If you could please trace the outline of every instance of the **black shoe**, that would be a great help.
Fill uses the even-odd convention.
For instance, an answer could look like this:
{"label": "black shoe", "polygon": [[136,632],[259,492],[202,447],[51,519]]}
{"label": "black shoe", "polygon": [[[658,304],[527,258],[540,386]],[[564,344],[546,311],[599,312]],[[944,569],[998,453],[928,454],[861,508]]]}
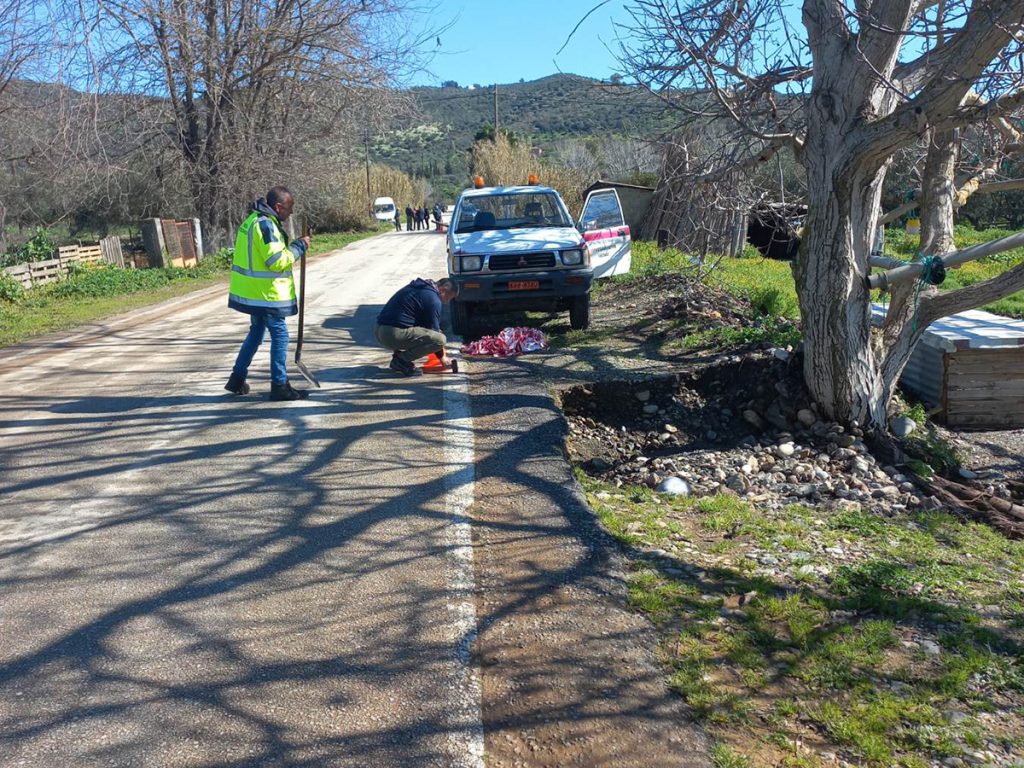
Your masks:
{"label": "black shoe", "polygon": [[305,390],[298,390],[292,387],[288,381],[283,384],[271,384],[270,400],[275,401],[287,401],[302,400],[308,398],[308,392]]}
{"label": "black shoe", "polygon": [[224,389],[235,395],[247,395],[250,391],[250,387],[244,379],[232,374],[225,385]]}
{"label": "black shoe", "polygon": [[409,377],[422,374],[413,362],[404,360],[395,353],[389,365],[389,369],[403,376]]}

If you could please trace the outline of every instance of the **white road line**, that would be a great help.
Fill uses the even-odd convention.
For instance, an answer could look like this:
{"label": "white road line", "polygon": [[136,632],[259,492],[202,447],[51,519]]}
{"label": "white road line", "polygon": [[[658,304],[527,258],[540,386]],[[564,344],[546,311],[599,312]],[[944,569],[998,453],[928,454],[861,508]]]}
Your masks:
{"label": "white road line", "polygon": [[472,657],[472,646],[478,634],[474,598],[474,580],[470,517],[467,513],[473,503],[475,474],[474,469],[474,442],[466,378],[459,376],[452,376],[444,382],[443,395],[446,418],[443,431],[445,474],[445,505],[448,519],[447,540],[449,555],[451,602],[455,633],[456,690],[457,726],[449,734],[458,768],[484,768],[484,736],[482,723],[480,678]]}

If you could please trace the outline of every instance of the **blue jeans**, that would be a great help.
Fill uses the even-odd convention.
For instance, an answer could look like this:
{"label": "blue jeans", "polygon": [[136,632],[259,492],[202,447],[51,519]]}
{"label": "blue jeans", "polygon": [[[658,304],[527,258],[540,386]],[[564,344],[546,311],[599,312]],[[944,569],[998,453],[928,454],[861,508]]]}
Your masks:
{"label": "blue jeans", "polygon": [[239,351],[233,370],[233,375],[243,380],[247,377],[248,368],[268,329],[271,340],[271,380],[273,384],[280,385],[288,382],[287,367],[287,353],[289,338],[287,326],[284,318],[268,315],[263,312],[251,314],[250,330]]}

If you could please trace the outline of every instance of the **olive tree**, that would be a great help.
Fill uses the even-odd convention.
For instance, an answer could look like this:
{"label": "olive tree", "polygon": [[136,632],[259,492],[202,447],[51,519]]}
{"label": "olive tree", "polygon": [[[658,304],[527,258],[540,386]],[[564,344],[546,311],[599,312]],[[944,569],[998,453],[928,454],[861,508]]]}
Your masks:
{"label": "olive tree", "polygon": [[880,216],[880,198],[887,169],[896,152],[933,136],[1011,115],[1024,100],[1021,54],[1024,31],[1024,0],[804,0],[799,11],[780,0],[635,0],[629,7],[637,23],[624,40],[623,61],[632,75],[688,120],[728,120],[734,128],[734,145],[745,147],[751,157],[765,158],[787,145],[806,171],[808,214],[794,271],[804,328],[804,371],[807,387],[827,416],[882,428],[894,385],[924,327],[937,318],[979,305],[1024,288],[1024,264],[971,287],[938,294],[902,290],[894,297],[881,332],[872,330],[869,257]]}

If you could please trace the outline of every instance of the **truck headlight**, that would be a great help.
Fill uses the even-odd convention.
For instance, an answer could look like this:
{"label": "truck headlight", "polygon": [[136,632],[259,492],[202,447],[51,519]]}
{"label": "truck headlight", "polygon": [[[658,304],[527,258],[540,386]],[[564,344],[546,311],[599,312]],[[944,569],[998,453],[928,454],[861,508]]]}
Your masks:
{"label": "truck headlight", "polygon": [[571,250],[563,250],[561,253],[562,259],[562,263],[567,266],[578,266],[583,264],[584,260],[584,251],[581,249],[573,249]]}
{"label": "truck headlight", "polygon": [[478,271],[482,269],[482,256],[461,256],[461,272]]}

